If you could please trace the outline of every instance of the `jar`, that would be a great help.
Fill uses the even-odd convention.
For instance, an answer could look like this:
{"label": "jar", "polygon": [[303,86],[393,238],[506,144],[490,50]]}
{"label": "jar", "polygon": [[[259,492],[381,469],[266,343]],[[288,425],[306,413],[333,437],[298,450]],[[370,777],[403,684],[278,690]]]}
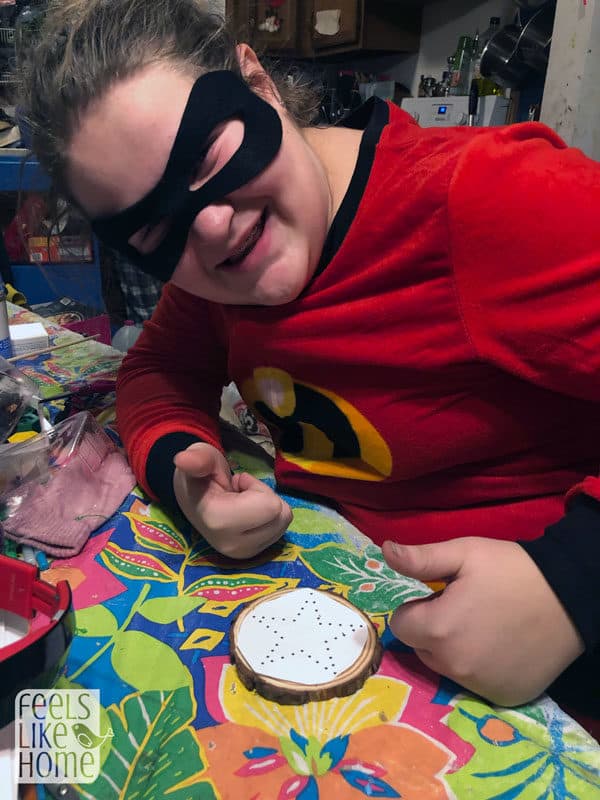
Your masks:
{"label": "jar", "polygon": [[452,64],[450,80],[450,95],[469,95],[469,84],[470,64],[473,53],[473,38],[467,35],[464,35],[460,37],[456,51],[452,59]]}

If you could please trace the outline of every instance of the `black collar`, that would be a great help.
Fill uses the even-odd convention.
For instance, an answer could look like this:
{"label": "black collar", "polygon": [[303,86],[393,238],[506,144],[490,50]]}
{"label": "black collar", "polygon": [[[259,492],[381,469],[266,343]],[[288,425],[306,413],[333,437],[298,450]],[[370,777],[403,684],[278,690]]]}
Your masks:
{"label": "black collar", "polygon": [[384,127],[389,121],[389,108],[386,102],[378,98],[372,97],[342,121],[341,126],[357,130],[364,130],[354,171],[347,191],[329,229],[318,265],[312,280],[322,273],[338,251],[353,221],[368,182],[375,155],[375,151]]}

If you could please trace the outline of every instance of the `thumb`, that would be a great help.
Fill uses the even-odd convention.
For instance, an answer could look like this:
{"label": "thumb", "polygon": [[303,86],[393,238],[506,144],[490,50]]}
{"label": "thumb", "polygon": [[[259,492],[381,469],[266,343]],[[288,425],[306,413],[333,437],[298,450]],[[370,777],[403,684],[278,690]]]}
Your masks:
{"label": "thumb", "polygon": [[219,450],[208,443],[200,442],[191,445],[185,450],[175,454],[174,461],[176,467],[190,477],[198,479],[212,477],[224,490],[231,490],[231,471],[225,458]]}
{"label": "thumb", "polygon": [[391,568],[404,575],[424,581],[450,581],[458,574],[464,562],[463,548],[458,540],[430,544],[418,545],[403,545],[395,542],[385,541],[382,547],[382,552],[387,563]]}

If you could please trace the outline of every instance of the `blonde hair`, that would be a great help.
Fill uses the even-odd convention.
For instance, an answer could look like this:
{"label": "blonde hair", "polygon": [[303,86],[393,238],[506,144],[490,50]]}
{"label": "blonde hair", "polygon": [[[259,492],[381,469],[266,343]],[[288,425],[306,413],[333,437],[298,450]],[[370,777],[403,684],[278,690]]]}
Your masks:
{"label": "blonde hair", "polygon": [[[164,62],[197,75],[209,71],[227,69],[240,75],[235,39],[220,16],[211,12],[201,0],[55,0],[50,4],[37,41],[20,68],[20,104],[24,111],[25,124],[30,129],[32,149],[58,189],[68,194],[65,177],[67,149],[81,117],[92,102],[99,99],[111,86],[151,64]],[[299,126],[306,127],[314,122],[319,104],[319,95],[307,81],[297,76],[283,76],[274,71],[269,74],[289,115]],[[245,79],[253,87],[258,81],[250,76]]]}

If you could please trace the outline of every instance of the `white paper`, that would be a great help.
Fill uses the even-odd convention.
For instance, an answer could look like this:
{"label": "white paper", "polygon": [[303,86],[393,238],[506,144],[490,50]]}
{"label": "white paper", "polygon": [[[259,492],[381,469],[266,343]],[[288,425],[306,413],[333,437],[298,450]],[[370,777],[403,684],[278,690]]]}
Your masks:
{"label": "white paper", "polygon": [[339,602],[327,593],[305,588],[274,595],[270,600],[259,604],[255,611],[247,615],[237,632],[237,646],[254,673],[281,680],[310,685],[317,685],[331,681],[355,663],[365,648],[369,632],[367,623],[357,611]]}
{"label": "white paper", "polygon": [[19,615],[0,609],[0,647],[6,647],[26,636],[29,631],[29,621]]}
{"label": "white paper", "polygon": [[315,17],[315,29],[320,35],[331,36],[336,35],[340,29],[341,9],[331,9],[327,10],[317,11]]}

